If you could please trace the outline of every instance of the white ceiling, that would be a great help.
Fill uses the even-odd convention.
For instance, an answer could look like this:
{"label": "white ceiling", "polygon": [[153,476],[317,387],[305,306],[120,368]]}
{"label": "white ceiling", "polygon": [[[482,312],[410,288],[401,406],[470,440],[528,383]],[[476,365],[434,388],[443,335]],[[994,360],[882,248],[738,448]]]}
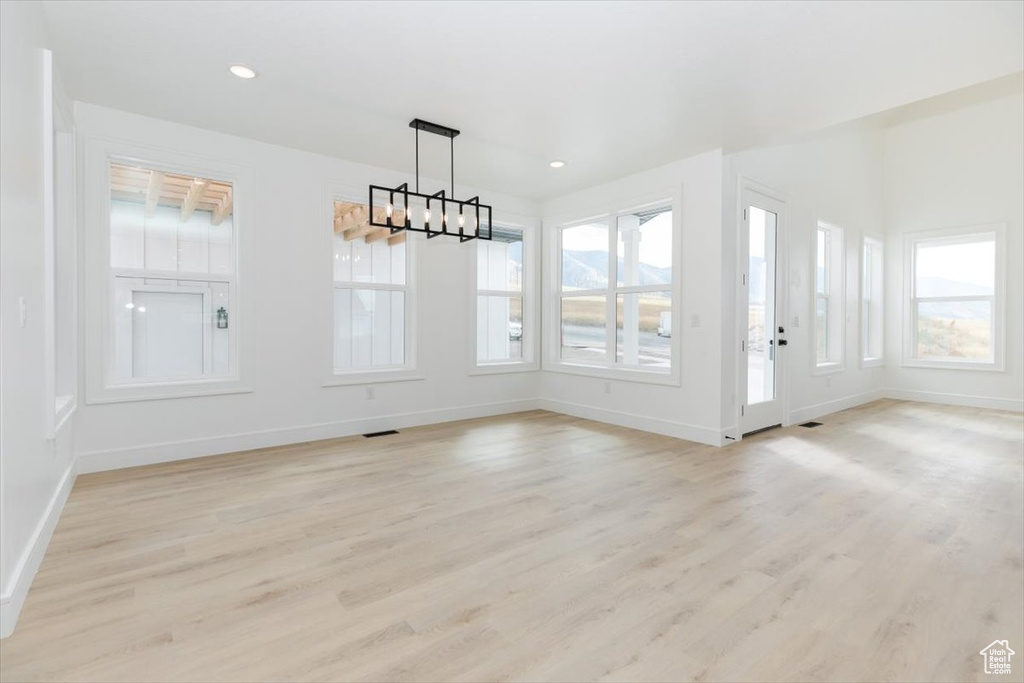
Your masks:
{"label": "white ceiling", "polygon": [[[463,130],[456,142],[456,181],[542,200],[717,147],[736,149],[768,143],[885,110],[1024,69],[1024,2],[465,2],[68,2],[46,1],[59,69],[75,99],[372,164],[412,171],[412,118],[419,117]],[[447,178],[447,140],[426,135],[423,171]],[[227,73],[228,63],[246,63],[260,71],[257,79],[245,82]],[[561,171],[548,168],[547,161],[558,158],[569,162]]]}

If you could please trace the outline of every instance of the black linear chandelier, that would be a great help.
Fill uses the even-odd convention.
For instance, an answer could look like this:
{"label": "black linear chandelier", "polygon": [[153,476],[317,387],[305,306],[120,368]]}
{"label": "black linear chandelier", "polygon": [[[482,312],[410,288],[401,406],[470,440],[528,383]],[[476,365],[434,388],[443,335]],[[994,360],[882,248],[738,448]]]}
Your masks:
{"label": "black linear chandelier", "polygon": [[[463,242],[474,239],[492,240],[491,206],[480,203],[479,196],[464,201],[454,198],[454,138],[460,134],[459,130],[414,118],[409,125],[416,130],[416,191],[410,191],[407,182],[393,188],[369,184],[370,225],[390,229],[392,234],[405,230],[426,233],[428,239],[441,235],[456,236]],[[427,132],[449,138],[451,143],[451,187],[449,196],[443,189],[433,194],[424,194],[419,191],[419,131]]]}

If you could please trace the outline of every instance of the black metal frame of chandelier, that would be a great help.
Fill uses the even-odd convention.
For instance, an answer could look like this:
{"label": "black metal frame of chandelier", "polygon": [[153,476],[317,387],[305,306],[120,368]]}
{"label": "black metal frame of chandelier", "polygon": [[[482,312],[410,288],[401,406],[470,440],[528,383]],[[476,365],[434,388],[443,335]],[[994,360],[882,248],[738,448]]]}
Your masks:
{"label": "black metal frame of chandelier", "polygon": [[[478,196],[467,200],[459,200],[446,197],[445,189],[430,195],[408,190],[408,183],[404,183],[394,188],[375,185],[369,185],[370,226],[388,229],[393,234],[406,230],[425,233],[428,239],[442,235],[456,236],[463,242],[475,239],[490,241],[492,237],[492,206],[481,204]],[[432,230],[428,220],[421,228],[413,227],[408,219],[409,211],[409,197],[417,197],[425,200],[427,210],[431,211],[431,203],[441,201],[441,230]],[[403,197],[403,205],[406,211],[406,221],[401,225],[396,225],[392,216],[387,216],[385,222],[376,222],[374,212],[374,189],[388,194],[390,207],[396,206],[394,200],[397,195]],[[468,214],[476,218],[477,234],[473,235],[466,234],[463,227],[459,227],[458,232],[448,230],[447,212],[448,204],[457,204],[459,209],[458,215],[465,215],[464,209],[467,205],[474,210]],[[486,212],[486,237],[480,232],[481,221],[480,217],[482,212]]]}

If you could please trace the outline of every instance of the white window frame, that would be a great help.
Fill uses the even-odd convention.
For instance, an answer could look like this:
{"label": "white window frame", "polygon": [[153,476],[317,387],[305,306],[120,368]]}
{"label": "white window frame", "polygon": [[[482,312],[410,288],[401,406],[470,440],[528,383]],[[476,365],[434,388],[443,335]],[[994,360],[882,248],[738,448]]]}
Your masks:
{"label": "white window frame", "polygon": [[[813,245],[811,252],[811,305],[812,343],[811,352],[812,374],[817,375],[829,374],[843,371],[845,367],[846,341],[846,253],[845,230],[840,226],[819,220],[815,226]],[[817,321],[817,303],[820,296],[817,290],[817,244],[819,231],[826,231],[829,235],[829,249],[826,254],[827,293],[823,295],[828,302],[826,322],[829,345],[835,343],[834,353],[826,361],[818,362],[817,357],[818,336]],[[837,245],[841,248],[839,254],[834,253]]]}
{"label": "white window frame", "polygon": [[[251,392],[252,358],[246,352],[251,343],[252,303],[245,290],[254,254],[253,228],[250,223],[251,212],[252,170],[246,167],[100,136],[84,139],[84,254],[85,276],[85,356],[86,404],[92,404]],[[110,163],[125,163],[175,173],[226,181],[232,184],[233,259],[235,266],[231,275],[148,270],[143,276],[133,269],[112,268],[110,261]],[[232,333],[230,344],[231,374],[221,377],[158,381],[111,382],[110,372],[115,360],[111,320],[114,276],[128,276],[181,281],[228,282],[231,287]]]}
{"label": "white window frame", "polygon": [[[882,236],[868,232],[862,236],[859,273],[860,281],[859,299],[860,303],[859,341],[861,368],[885,366],[885,244]],[[868,330],[865,323],[869,315],[865,293],[869,284],[865,280],[865,271],[868,266],[865,251],[868,246],[877,251],[879,291],[874,291],[873,282],[871,283],[871,302],[878,312],[875,316],[881,328],[879,335],[879,354],[875,356],[868,356],[869,344],[867,337]]]}
{"label": "white window frame", "polygon": [[[682,218],[681,191],[653,194],[658,199],[649,199],[585,218],[558,221],[550,232],[549,253],[547,271],[553,275],[548,281],[546,325],[552,333],[546,336],[543,370],[584,376],[674,386],[681,386],[681,346],[683,334],[681,306],[682,299],[681,272]],[[569,296],[606,295],[606,365],[593,365],[568,362],[561,360],[562,234],[565,229],[602,222],[608,225],[609,281],[605,289],[573,291]],[[656,370],[626,366],[618,362],[616,356],[616,307],[618,294],[656,292],[670,291],[672,295],[671,311],[674,328],[670,343],[670,365],[668,370]],[[629,286],[617,287],[617,251],[618,217],[659,208],[669,208],[672,212],[672,282],[664,285]]]}
{"label": "white window frame", "polygon": [[[537,294],[539,287],[539,242],[536,222],[524,217],[505,214],[494,221],[495,226],[522,231],[523,237],[523,283],[521,292],[497,290],[479,290],[478,285],[478,251],[476,241],[471,242],[468,271],[470,279],[469,291],[473,292],[469,304],[469,363],[468,374],[472,376],[536,371],[540,369],[538,354],[540,334],[540,317],[537,302]],[[517,360],[479,361],[477,348],[478,296],[520,296],[523,300],[523,319],[522,358]]]}
{"label": "white window frame", "polygon": [[[1005,345],[1006,223],[997,223],[908,233],[904,234],[904,244],[903,349],[901,365],[907,367],[1001,372],[1005,370]],[[929,297],[925,300],[948,301],[990,300],[992,313],[992,344],[993,356],[991,361],[957,361],[942,359],[924,359],[915,357],[916,341],[916,315],[918,298],[915,291],[915,266],[916,244],[923,242],[938,242],[946,244],[963,244],[977,242],[979,237],[991,235],[995,237],[994,292],[993,296],[942,297]]]}
{"label": "white window frame", "polygon": [[[340,184],[328,186],[326,191],[325,214],[323,221],[325,278],[328,284],[320,309],[328,312],[322,317],[326,322],[323,334],[325,359],[322,386],[327,387],[423,380],[424,376],[418,368],[417,359],[417,341],[418,317],[417,294],[419,287],[417,271],[417,255],[420,247],[416,232],[408,232],[406,239],[406,276],[404,285],[369,283],[354,283],[348,287],[340,287],[334,280],[333,252],[334,248],[334,205],[336,201],[368,204],[365,187],[357,188],[353,186]],[[404,364],[400,366],[387,366],[369,369],[337,370],[334,365],[334,293],[337,288],[366,290],[399,291],[404,293],[405,318],[404,327]]]}
{"label": "white window frame", "polygon": [[[77,313],[75,303],[77,296],[75,201],[74,174],[74,136],[70,104],[61,95],[53,65],[53,51],[42,50],[43,134],[42,142],[44,249],[44,424],[46,439],[54,439],[77,408]],[[67,311],[58,308],[58,285],[69,287],[70,301]],[[60,360],[61,352],[66,348],[70,350],[69,357],[62,359],[70,367],[64,367]],[[70,337],[70,345],[61,344],[58,334]]]}

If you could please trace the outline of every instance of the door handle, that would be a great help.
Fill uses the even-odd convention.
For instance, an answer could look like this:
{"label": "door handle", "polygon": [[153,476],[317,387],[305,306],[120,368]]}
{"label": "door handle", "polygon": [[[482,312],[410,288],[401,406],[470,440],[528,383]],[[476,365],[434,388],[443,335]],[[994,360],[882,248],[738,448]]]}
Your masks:
{"label": "door handle", "polygon": [[778,341],[778,345],[780,346],[784,346],[788,345],[788,341],[784,339],[779,339]]}

